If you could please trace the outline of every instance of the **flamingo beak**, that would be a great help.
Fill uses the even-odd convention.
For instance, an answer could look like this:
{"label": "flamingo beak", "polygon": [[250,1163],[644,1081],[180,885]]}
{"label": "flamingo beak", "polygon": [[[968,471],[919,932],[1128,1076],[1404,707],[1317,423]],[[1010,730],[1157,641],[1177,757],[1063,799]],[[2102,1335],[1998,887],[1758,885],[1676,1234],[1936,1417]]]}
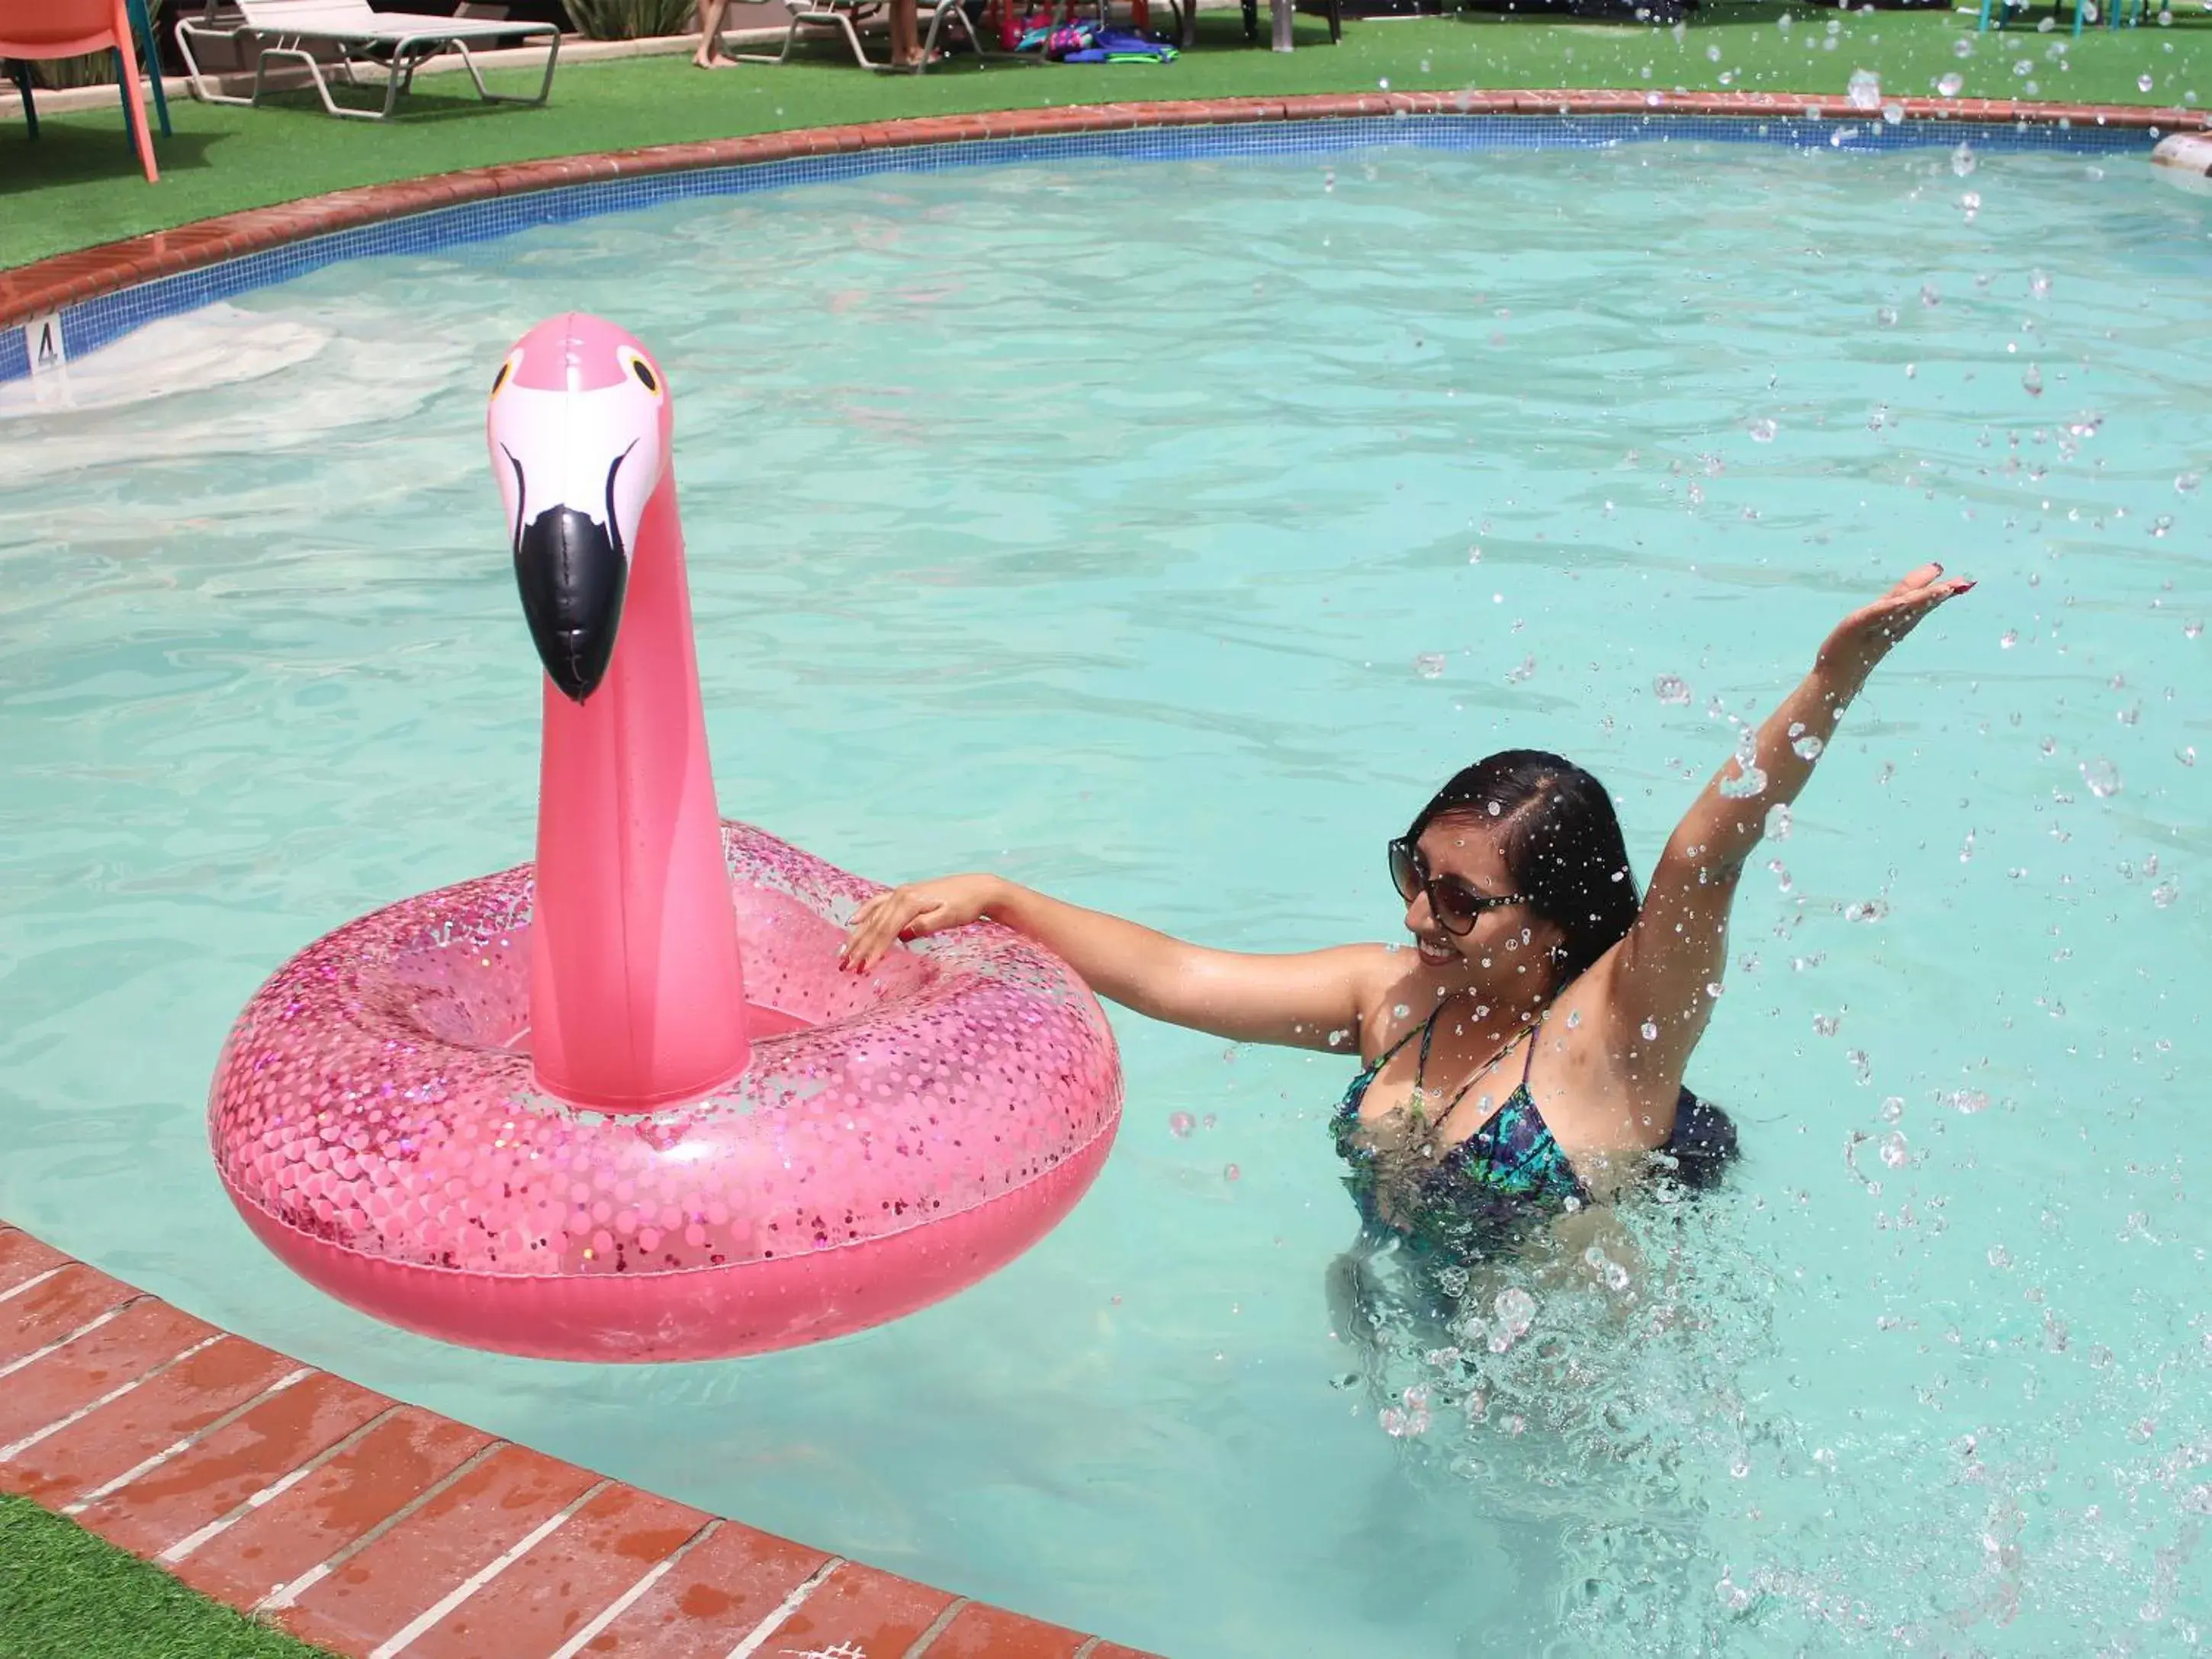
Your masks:
{"label": "flamingo beak", "polygon": [[[629,552],[635,534],[635,515],[626,526],[612,502],[613,484],[625,458],[616,457],[608,471],[609,501],[595,518],[590,511],[557,501],[545,506],[520,526],[514,538],[514,562],[524,611],[538,655],[555,686],[580,704],[599,687],[611,662],[628,582]],[[529,501],[528,476],[523,464],[516,460],[517,491]]]}
{"label": "flamingo beak", "polygon": [[494,394],[488,434],[507,515],[516,580],[533,642],[549,678],[564,695],[580,704],[601,684],[612,660],[641,522],[664,469],[665,439],[658,416],[659,395],[627,379],[616,386],[583,391],[553,391],[507,384]]}

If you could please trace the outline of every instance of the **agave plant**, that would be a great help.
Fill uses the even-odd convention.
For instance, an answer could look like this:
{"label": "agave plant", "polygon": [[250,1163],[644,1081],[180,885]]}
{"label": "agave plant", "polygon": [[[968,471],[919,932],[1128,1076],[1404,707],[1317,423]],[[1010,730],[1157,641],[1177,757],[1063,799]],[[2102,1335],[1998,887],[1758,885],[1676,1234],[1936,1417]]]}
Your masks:
{"label": "agave plant", "polygon": [[696,27],[694,0],[565,0],[566,9],[580,33],[592,39],[622,40],[672,35],[689,32]]}

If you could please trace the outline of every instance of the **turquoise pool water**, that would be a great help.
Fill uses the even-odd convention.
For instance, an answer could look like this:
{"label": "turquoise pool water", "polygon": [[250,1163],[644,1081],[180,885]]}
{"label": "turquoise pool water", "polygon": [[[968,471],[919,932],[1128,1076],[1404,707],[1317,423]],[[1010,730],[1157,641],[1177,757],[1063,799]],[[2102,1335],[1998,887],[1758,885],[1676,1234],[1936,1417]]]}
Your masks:
{"label": "turquoise pool water", "polygon": [[[158,325],[76,367],[74,410],[0,401],[0,1212],[206,1316],[510,1437],[849,1554],[1182,1658],[1518,1652],[2173,1651],[2212,1619],[2202,1532],[2212,1508],[2212,1322],[2194,1158],[2208,1116],[2212,570],[2204,492],[2212,360],[2206,210],[2124,157],[1811,155],[1674,143],[1589,153],[1418,154],[958,171],[678,205],[325,273]],[[1506,1268],[1468,1285],[1468,1327],[1398,1331],[1385,1352],[1337,1339],[1329,1285],[1356,1230],[1324,1133],[1346,1064],[1224,1045],[1121,1016],[1129,1111],[1099,1186],[1054,1237],[984,1286],[888,1330],[750,1362],[649,1370],[565,1368],[456,1352],[381,1329],[310,1292],[255,1247],[219,1192],[203,1148],[204,1088],[228,1019],[288,952],[372,905],[527,856],[535,782],[537,686],[479,433],[490,369],[530,322],[575,305],[631,325],[666,363],[722,806],[885,879],[981,865],[1211,942],[1275,950],[1395,933],[1381,848],[1450,769],[1506,743],[1563,749],[1610,782],[1645,868],[1680,809],[1847,606],[1929,554],[1983,581],[1908,642],[1859,706],[1740,903],[1729,991],[1691,1079],[1739,1118],[1747,1156],[1720,1194],[1626,1216],[1635,1270]]]}

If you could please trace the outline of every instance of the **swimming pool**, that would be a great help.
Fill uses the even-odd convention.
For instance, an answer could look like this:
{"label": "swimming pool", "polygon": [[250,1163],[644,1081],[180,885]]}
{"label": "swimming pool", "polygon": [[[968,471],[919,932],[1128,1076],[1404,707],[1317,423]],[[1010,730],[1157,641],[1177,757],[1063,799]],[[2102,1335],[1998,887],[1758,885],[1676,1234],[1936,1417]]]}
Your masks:
{"label": "swimming pool", "polygon": [[[2206,217],[2124,156],[1929,149],[1872,156],[1680,142],[1591,151],[1374,149],[1121,167],[1071,159],[700,200],[331,269],[149,328],[73,371],[82,408],[0,427],[5,752],[0,1212],[205,1316],[509,1437],[901,1571],[1176,1655],[1330,1655],[2180,1644],[2209,1615],[2197,1534],[2212,1504],[2212,1336],[2186,1149],[2204,1110],[2208,692]],[[1419,1341],[1378,1358],[1333,1339],[1328,1280],[1355,1230],[1324,1133],[1344,1065],[1217,1043],[1121,1018],[1129,1115],[1108,1171],[1072,1221],[1018,1265],[951,1304],[854,1340],[742,1363],[644,1370],[546,1366],[447,1350],[374,1327],[293,1281],[244,1234],[205,1160],[201,1099],[222,1030],[252,986],[301,942],[380,902],[526,857],[536,776],[535,667],[513,595],[479,426],[490,368],[529,322],[570,305],[606,312],[656,347],[680,393],[676,446],[723,810],[886,879],[978,864],[1217,943],[1271,949],[1393,932],[1381,846],[1453,766],[1507,742],[1563,749],[1611,783],[1645,869],[1677,811],[1845,607],[1929,552],[1984,580],[1882,671],[1739,905],[1730,987],[1692,1079],[1738,1116],[1748,1155],[1721,1195],[1640,1214],[1632,1305],[1594,1276],[1480,1287],[1479,1416]],[[129,401],[147,364],[185,390]]]}

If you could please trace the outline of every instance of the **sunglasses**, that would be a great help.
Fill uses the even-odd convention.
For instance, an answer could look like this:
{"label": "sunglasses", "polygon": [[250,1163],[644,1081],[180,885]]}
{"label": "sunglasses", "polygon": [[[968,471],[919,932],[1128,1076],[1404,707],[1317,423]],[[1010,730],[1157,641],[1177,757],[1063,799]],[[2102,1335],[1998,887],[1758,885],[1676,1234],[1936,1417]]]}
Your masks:
{"label": "sunglasses", "polygon": [[1469,934],[1482,915],[1491,910],[1525,902],[1522,895],[1493,896],[1478,892],[1456,875],[1434,876],[1430,873],[1419,852],[1410,837],[1397,837],[1387,843],[1392,880],[1401,899],[1410,904],[1416,895],[1425,892],[1437,921],[1449,933],[1461,937]]}

